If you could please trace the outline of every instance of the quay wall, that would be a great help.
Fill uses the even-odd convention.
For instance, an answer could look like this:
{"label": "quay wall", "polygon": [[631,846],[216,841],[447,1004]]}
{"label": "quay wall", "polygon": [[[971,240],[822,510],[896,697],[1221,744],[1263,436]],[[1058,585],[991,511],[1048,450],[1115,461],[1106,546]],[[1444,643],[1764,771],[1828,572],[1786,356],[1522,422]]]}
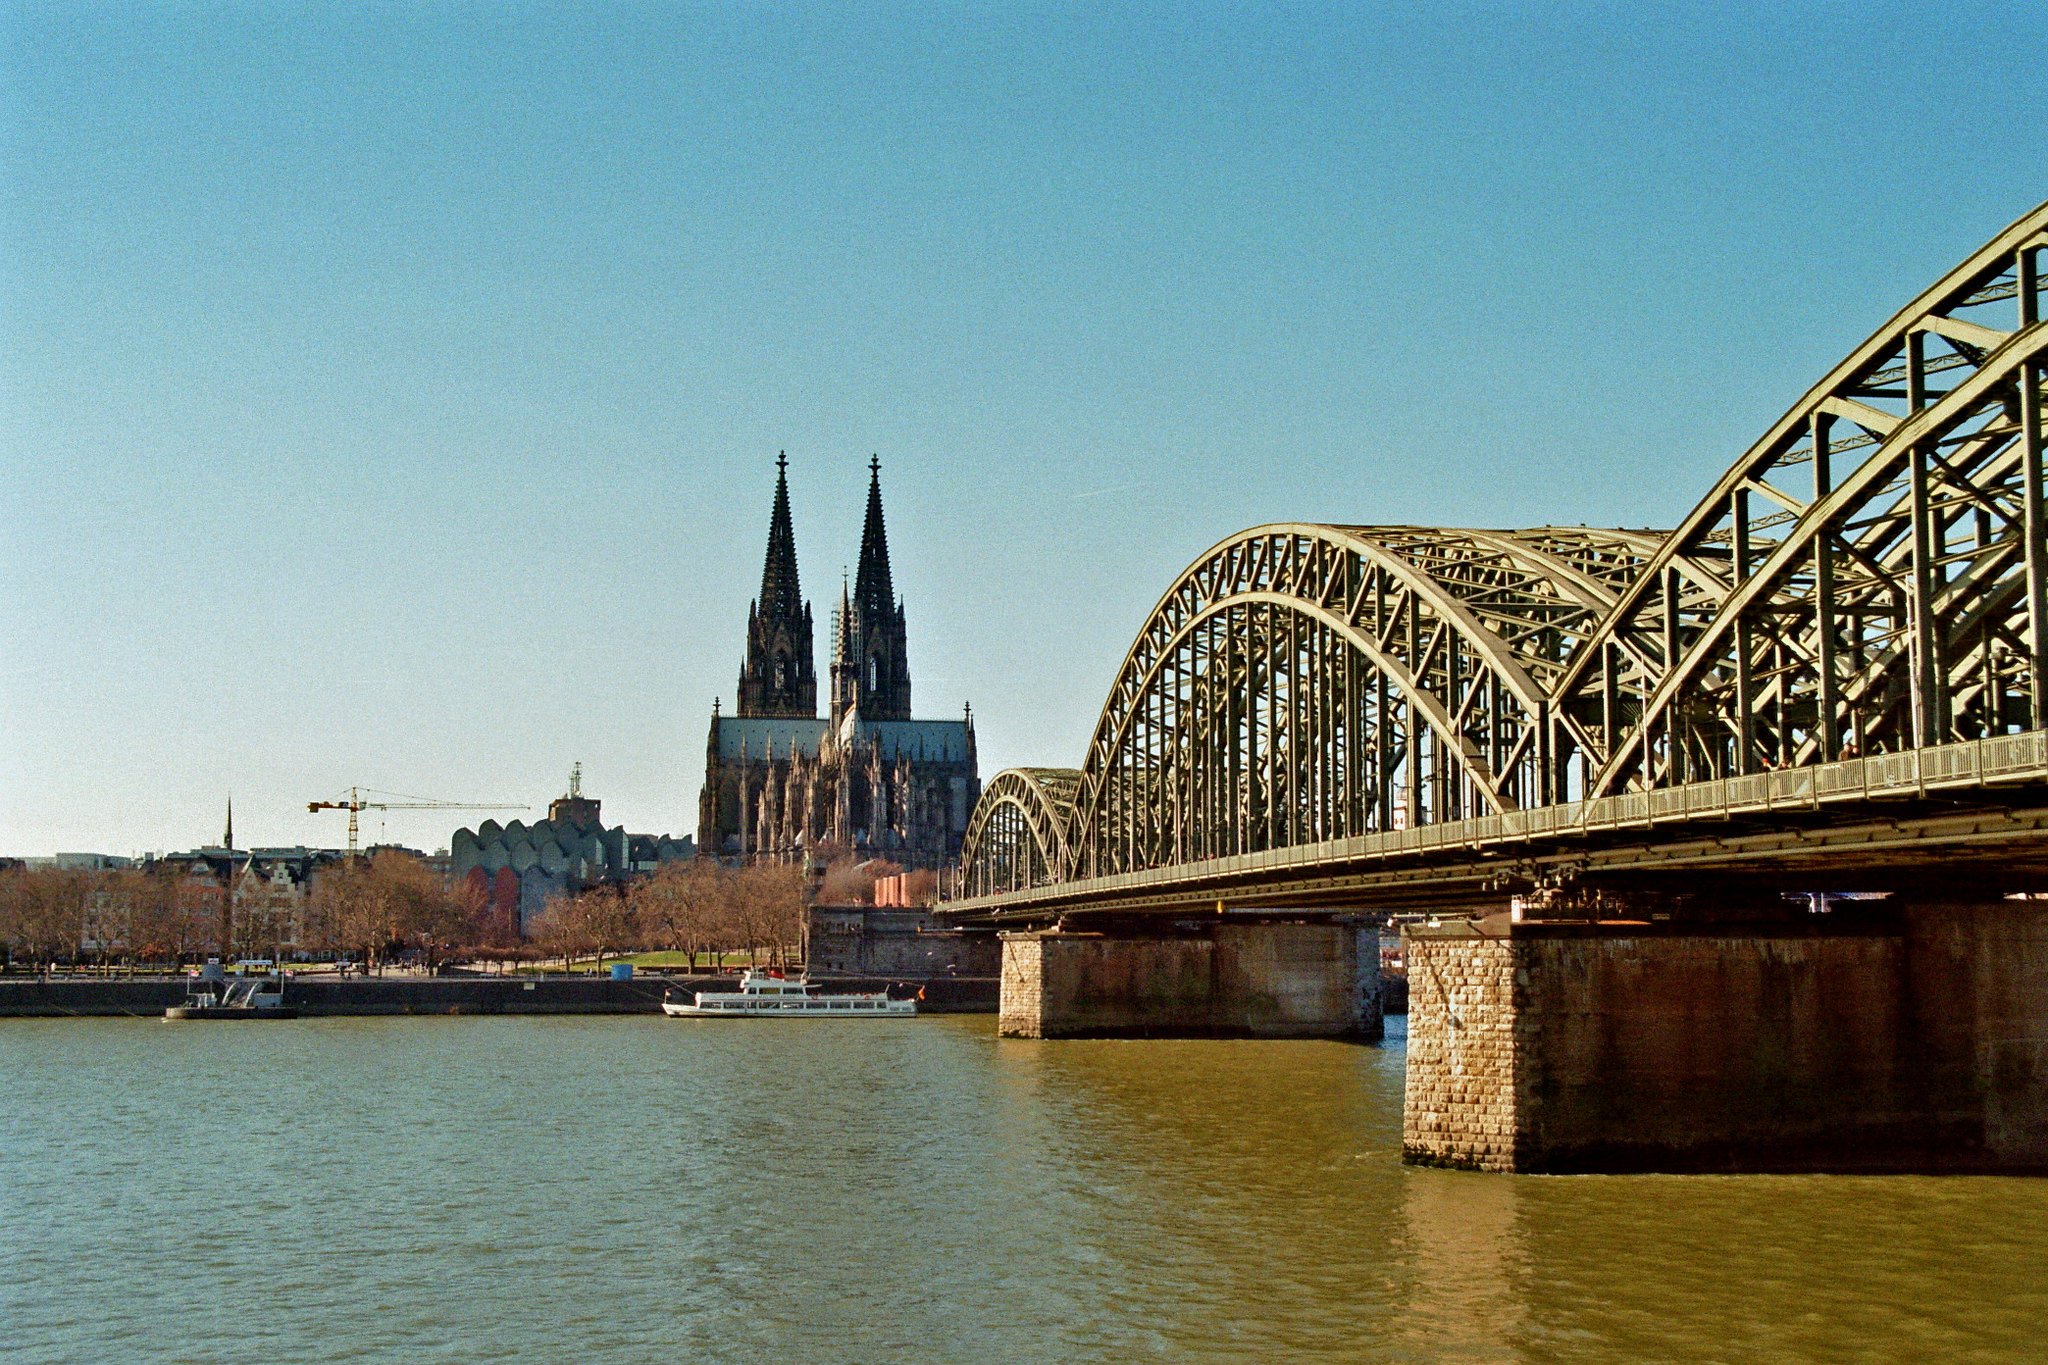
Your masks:
{"label": "quay wall", "polygon": [[1403,1148],[1410,1161],[1498,1170],[2048,1171],[2048,904],[2001,900],[1984,904],[1919,904],[1769,926],[1668,928],[1487,922],[1409,933],[1411,1006]]}
{"label": "quay wall", "polygon": [[[662,994],[669,986],[690,990],[732,986],[734,977],[638,977],[624,982],[602,977],[402,977],[292,980],[285,999],[309,1017],[418,1015],[541,1014],[658,1014]],[[0,1017],[160,1017],[165,1008],[182,1002],[189,986],[182,979],[22,979],[0,979]],[[997,992],[994,978],[945,978],[911,983],[865,978],[821,978],[818,983],[830,992],[879,990],[894,985],[899,996],[915,985],[926,989],[919,1009],[926,1013],[994,1013]]]}
{"label": "quay wall", "polygon": [[1324,1037],[1378,1038],[1381,1030],[1376,934],[1346,924],[1220,924],[1203,933],[1151,937],[1050,932],[1005,935],[1003,943],[999,1031],[1006,1036],[1039,1038],[1131,1036]]}

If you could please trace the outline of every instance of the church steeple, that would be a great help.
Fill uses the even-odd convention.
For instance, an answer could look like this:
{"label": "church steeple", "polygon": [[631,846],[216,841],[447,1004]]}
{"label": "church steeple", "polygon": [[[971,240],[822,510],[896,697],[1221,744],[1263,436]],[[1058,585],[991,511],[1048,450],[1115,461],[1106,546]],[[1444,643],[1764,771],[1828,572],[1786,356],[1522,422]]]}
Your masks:
{"label": "church steeple", "polygon": [[843,598],[833,666],[833,717],[835,722],[855,707],[868,720],[902,720],[911,718],[911,697],[904,615],[893,589],[877,457],[870,460],[871,477],[859,560],[850,601]]}
{"label": "church steeple", "polygon": [[778,454],[778,470],[760,595],[750,609],[746,653],[739,684],[737,714],[741,716],[816,716],[816,687],[811,609],[802,599],[789,504],[786,454]]}

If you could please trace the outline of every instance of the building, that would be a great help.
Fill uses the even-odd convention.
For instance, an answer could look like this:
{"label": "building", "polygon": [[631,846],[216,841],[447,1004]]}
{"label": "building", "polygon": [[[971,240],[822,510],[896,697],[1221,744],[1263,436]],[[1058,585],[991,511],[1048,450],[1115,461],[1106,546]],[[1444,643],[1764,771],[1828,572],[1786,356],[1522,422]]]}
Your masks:
{"label": "building", "polygon": [[601,801],[582,795],[579,764],[566,794],[550,803],[548,819],[527,823],[517,820],[504,825],[488,818],[475,829],[459,828],[451,838],[447,861],[450,880],[468,880],[486,898],[492,920],[523,933],[552,897],[604,883],[618,883],[653,872],[662,863],[695,857],[696,847],[691,838],[629,833],[622,827],[605,828],[601,820]]}
{"label": "building", "polygon": [[946,867],[957,861],[966,824],[980,789],[971,708],[958,720],[913,719],[905,612],[893,589],[877,460],[873,460],[857,573],[834,615],[828,715],[819,717],[812,608],[802,597],[789,505],[785,458],[779,458],[761,593],[750,607],[736,715],[724,715],[714,701],[699,815],[698,850],[732,861],[797,861],[819,856],[883,857],[908,867]]}
{"label": "building", "polygon": [[298,846],[244,849],[233,848],[231,832],[223,844],[163,855],[150,863],[151,870],[167,870],[220,901],[222,912],[220,932],[222,951],[240,951],[258,955],[289,954],[315,949],[317,933],[308,916],[312,893],[323,870],[342,863],[348,855],[340,850]]}
{"label": "building", "polygon": [[141,860],[135,857],[89,852],[59,852],[47,857],[31,857],[21,860],[26,867],[73,871],[111,871],[133,869],[140,865]]}

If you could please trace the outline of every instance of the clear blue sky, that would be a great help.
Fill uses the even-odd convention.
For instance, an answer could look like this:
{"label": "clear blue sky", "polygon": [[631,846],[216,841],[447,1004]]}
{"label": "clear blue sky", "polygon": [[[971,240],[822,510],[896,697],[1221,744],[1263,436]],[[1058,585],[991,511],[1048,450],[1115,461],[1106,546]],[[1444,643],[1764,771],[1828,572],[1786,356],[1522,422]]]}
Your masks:
{"label": "clear blue sky", "polygon": [[[799,557],[821,624],[857,544],[867,455],[880,453],[920,714],[977,712],[984,767],[1076,761],[1128,640],[1173,574],[1218,537],[1263,520],[1668,525],[1824,369],[1948,266],[2048,194],[2048,6],[1215,6],[78,5],[10,0],[0,34],[0,853],[177,848],[216,838],[229,786],[242,843],[338,843],[341,821],[303,807],[348,785],[543,805],[579,759],[608,816],[638,831],[693,833],[711,698],[733,699],[747,603],[758,585],[776,450],[789,451]],[[475,816],[391,816],[386,834],[431,849]]]}

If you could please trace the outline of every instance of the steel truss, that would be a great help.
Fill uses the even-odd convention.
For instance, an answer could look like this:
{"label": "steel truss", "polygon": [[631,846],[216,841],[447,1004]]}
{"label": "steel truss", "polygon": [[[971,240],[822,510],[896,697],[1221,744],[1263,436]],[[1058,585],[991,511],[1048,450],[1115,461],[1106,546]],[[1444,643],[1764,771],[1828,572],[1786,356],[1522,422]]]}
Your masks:
{"label": "steel truss", "polygon": [[2048,204],[1990,241],[1857,349],[1769,430],[1673,533],[1551,528],[1522,531],[1286,524],[1249,529],[1209,549],[1161,596],[1122,664],[1081,769],[1008,771],[991,781],[969,825],[964,856],[966,894],[981,895],[1494,815],[1630,790],[1649,790],[1842,757],[2048,728],[2048,529],[2043,519],[2041,410],[2048,342],[2039,286]]}
{"label": "steel truss", "polygon": [[959,894],[979,896],[1020,890],[1064,880],[1070,862],[1066,837],[1082,773],[1074,769],[1004,769],[984,789],[971,815],[964,839],[963,877]]}
{"label": "steel truss", "polygon": [[1587,796],[1760,771],[1860,751],[1897,750],[2048,726],[2048,653],[2044,653],[2041,398],[2048,331],[2040,325],[2040,258],[2048,242],[2048,205],[2000,234],[1889,322],[1814,387],[1738,461],[1644,567],[1573,662],[1558,691],[1559,752]]}

